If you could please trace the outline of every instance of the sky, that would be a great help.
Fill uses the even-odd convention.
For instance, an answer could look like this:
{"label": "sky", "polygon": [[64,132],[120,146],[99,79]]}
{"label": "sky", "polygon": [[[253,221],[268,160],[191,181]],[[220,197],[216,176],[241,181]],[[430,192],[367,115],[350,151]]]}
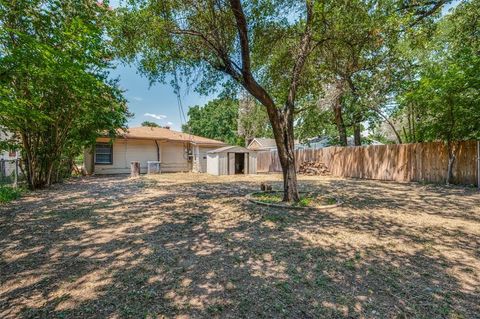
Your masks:
{"label": "sky", "polygon": [[[143,121],[150,121],[155,122],[161,125],[169,125],[172,129],[180,131],[183,123],[181,119],[177,96],[171,85],[156,84],[150,85],[149,80],[138,73],[134,65],[131,66],[119,64],[115,70],[111,73],[112,77],[119,78],[119,85],[125,91],[124,95],[128,102],[128,107],[130,112],[134,113],[134,117],[129,120],[128,125],[130,127],[140,126]],[[203,96],[194,92],[193,88],[189,88],[182,86],[180,94],[183,107],[186,116],[190,106],[199,105],[203,105],[216,96]]]}
{"label": "sky", "polygon": [[[182,122],[176,94],[172,86],[168,84],[165,85],[157,83],[151,86],[148,79],[138,73],[135,65],[128,66],[121,63],[117,63],[117,67],[110,73],[113,78],[119,78],[119,85],[125,91],[124,95],[128,102],[129,111],[135,114],[129,121],[127,126],[132,127],[139,126],[144,121],[150,121],[155,122],[160,125],[168,125],[174,130],[181,131]],[[200,95],[194,91],[194,88],[188,88],[185,86],[181,86],[180,91],[181,101],[186,117],[188,112],[189,107],[196,105],[203,105],[215,97],[215,95],[207,96]],[[110,0],[110,5],[117,8],[122,0]]]}

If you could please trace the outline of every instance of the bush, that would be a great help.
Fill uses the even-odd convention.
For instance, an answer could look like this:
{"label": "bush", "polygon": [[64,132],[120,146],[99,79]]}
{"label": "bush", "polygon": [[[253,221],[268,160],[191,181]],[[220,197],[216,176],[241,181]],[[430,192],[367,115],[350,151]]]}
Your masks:
{"label": "bush", "polygon": [[17,188],[15,188],[8,186],[0,186],[0,203],[7,203],[20,197],[21,195],[21,190]]}

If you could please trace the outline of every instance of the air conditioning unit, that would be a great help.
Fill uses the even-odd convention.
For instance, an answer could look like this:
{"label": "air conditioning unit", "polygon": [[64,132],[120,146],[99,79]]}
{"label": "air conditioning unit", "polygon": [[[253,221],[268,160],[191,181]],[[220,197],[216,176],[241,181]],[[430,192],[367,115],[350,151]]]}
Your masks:
{"label": "air conditioning unit", "polygon": [[161,163],[158,161],[147,161],[147,174],[160,174],[161,172]]}

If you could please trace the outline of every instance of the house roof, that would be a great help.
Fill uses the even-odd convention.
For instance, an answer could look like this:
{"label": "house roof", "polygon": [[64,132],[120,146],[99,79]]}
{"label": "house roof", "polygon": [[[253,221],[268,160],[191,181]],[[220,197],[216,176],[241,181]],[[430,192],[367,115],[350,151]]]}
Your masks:
{"label": "house roof", "polygon": [[[249,143],[250,144],[246,147],[253,150],[264,149],[276,149],[277,147],[275,139],[271,138],[255,138]],[[260,146],[261,147],[256,147],[253,145],[252,144],[256,141]],[[296,144],[300,143],[299,142],[297,139],[293,142]]]}
{"label": "house roof", "polygon": [[209,151],[206,153],[218,153],[227,152],[246,153],[253,153],[253,151],[248,149],[244,147],[238,146],[226,146],[221,148]]}
{"label": "house roof", "polygon": [[[326,136],[322,136],[324,137],[320,137],[312,138],[307,140],[306,143],[301,144],[302,147],[309,148],[320,148],[332,146],[336,146],[339,144],[332,137]],[[368,138],[368,135],[362,135],[362,145],[384,145],[381,142]],[[351,137],[347,137],[347,146],[354,146],[354,137],[350,136]]]}
{"label": "house roof", "polygon": [[254,146],[252,145],[255,141],[256,142],[260,145],[260,148],[276,148],[276,144],[275,139],[271,138],[254,138],[250,143],[248,146],[249,147]]}
{"label": "house roof", "polygon": [[163,140],[177,141],[190,142],[195,144],[210,145],[216,145],[221,146],[226,144],[221,141],[216,140],[180,132],[165,128],[153,127],[132,127],[127,130],[127,132],[119,132],[120,137],[128,139],[140,139]]}

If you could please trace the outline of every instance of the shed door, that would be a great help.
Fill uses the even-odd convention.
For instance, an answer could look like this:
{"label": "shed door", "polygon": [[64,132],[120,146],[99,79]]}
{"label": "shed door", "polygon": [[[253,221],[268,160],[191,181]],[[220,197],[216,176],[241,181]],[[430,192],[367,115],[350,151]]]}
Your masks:
{"label": "shed door", "polygon": [[228,153],[228,174],[231,175],[235,175],[235,153]]}
{"label": "shed door", "polygon": [[244,153],[244,174],[250,174],[249,159],[249,153]]}

